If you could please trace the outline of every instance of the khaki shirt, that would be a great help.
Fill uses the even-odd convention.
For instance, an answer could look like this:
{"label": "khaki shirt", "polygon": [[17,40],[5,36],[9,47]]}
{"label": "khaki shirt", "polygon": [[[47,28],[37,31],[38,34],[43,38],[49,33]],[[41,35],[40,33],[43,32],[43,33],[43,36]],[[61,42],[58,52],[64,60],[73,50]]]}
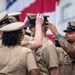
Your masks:
{"label": "khaki shirt", "polygon": [[35,57],[38,68],[40,72],[40,75],[50,75],[49,72],[50,68],[57,67],[58,67],[58,59],[57,54],[55,48],[56,50],[56,48],[52,42],[47,38],[44,38],[43,41],[43,46],[37,50],[34,54],[35,54]]}
{"label": "khaki shirt", "polygon": [[0,39],[0,49],[2,46],[2,39]]}
{"label": "khaki shirt", "polygon": [[31,47],[32,41],[21,41],[21,45],[22,47],[26,47],[31,49]]}
{"label": "khaki shirt", "polygon": [[23,41],[31,41],[33,38],[25,34]]}
{"label": "khaki shirt", "polygon": [[72,67],[71,72],[72,70],[71,75],[75,75],[75,59],[73,63],[72,61]]}
{"label": "khaki shirt", "polygon": [[4,47],[0,48],[0,75],[2,74],[3,75],[27,75],[28,72],[33,69],[37,69],[36,63],[33,55],[31,50],[27,48],[19,46],[14,46],[16,47]]}
{"label": "khaki shirt", "polygon": [[60,64],[59,62],[59,70],[60,74],[58,75],[72,75],[72,60],[69,56],[61,47],[57,47],[57,52]]}
{"label": "khaki shirt", "polygon": [[29,48],[31,48],[32,38],[33,40],[33,38],[27,35],[25,35],[23,40],[21,42],[21,46]]}
{"label": "khaki shirt", "polygon": [[0,35],[0,49],[2,46],[2,40]]}

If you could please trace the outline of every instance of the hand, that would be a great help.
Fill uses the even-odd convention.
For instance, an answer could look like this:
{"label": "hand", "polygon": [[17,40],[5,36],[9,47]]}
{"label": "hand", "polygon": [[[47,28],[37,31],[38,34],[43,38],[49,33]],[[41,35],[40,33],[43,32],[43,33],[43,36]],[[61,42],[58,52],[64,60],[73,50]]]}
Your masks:
{"label": "hand", "polygon": [[59,33],[55,26],[51,23],[47,22],[45,22],[49,25],[45,26],[46,28],[51,30],[51,31],[54,35],[58,35]]}
{"label": "hand", "polygon": [[29,22],[28,17],[27,19],[27,15],[24,20],[25,27],[27,27]]}
{"label": "hand", "polygon": [[44,21],[44,19],[43,15],[38,13],[36,17],[36,23],[37,25],[41,25],[41,27]]}

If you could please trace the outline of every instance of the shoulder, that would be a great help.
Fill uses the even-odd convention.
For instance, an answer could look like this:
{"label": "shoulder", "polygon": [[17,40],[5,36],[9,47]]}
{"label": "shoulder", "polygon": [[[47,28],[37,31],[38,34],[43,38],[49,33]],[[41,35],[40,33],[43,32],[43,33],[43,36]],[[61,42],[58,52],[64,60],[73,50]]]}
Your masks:
{"label": "shoulder", "polygon": [[46,49],[56,49],[55,45],[54,44],[51,40],[48,39],[44,45]]}
{"label": "shoulder", "polygon": [[31,41],[32,39],[33,38],[27,35],[25,35],[23,41]]}
{"label": "shoulder", "polygon": [[46,38],[45,37],[43,45],[50,46],[56,46],[54,44],[50,39]]}
{"label": "shoulder", "polygon": [[22,48],[23,47],[31,48],[32,42],[33,41],[22,41],[21,44]]}
{"label": "shoulder", "polygon": [[24,47],[22,47],[22,52],[27,52],[28,53],[32,52],[32,50],[28,48]]}
{"label": "shoulder", "polygon": [[54,43],[49,39],[47,40],[49,41],[47,41],[50,46],[54,46],[55,47]]}
{"label": "shoulder", "polygon": [[43,46],[43,51],[44,55],[45,53],[49,54],[52,53],[56,53],[56,48],[54,44],[51,40],[47,40],[47,41]]}
{"label": "shoulder", "polygon": [[[15,52],[16,51],[17,51],[23,54],[25,54],[31,52],[32,52],[31,49],[24,47],[21,46],[17,46],[13,48]],[[11,48],[12,50],[12,47]],[[9,49],[10,49],[10,48],[9,47]]]}

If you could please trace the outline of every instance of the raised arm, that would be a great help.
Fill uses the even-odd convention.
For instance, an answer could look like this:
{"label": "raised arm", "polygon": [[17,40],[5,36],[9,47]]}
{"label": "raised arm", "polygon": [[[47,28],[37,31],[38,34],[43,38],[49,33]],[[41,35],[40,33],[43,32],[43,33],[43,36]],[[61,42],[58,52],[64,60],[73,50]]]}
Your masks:
{"label": "raised arm", "polygon": [[[33,50],[38,48],[42,46],[42,40],[43,42],[42,35],[42,25],[44,21],[44,18],[42,14],[37,14],[36,19],[35,25],[36,23],[35,27],[36,29],[35,30],[35,34],[34,38],[31,42],[30,44],[30,48],[33,49]],[[29,22],[29,19],[28,21],[27,16],[24,21],[25,25],[26,28]],[[28,45],[29,45],[29,44],[28,43]]]}
{"label": "raised arm", "polygon": [[75,48],[62,36],[58,31],[55,26],[51,23],[47,22],[48,25],[45,27],[51,30],[52,32],[56,37],[60,45],[70,56],[70,57],[75,58]]}
{"label": "raised arm", "polygon": [[36,49],[42,46],[42,40],[43,42],[42,35],[42,25],[44,21],[44,18],[42,14],[37,14],[36,18],[36,22],[35,29],[36,27],[35,32],[35,36],[33,41],[32,42],[31,49]]}

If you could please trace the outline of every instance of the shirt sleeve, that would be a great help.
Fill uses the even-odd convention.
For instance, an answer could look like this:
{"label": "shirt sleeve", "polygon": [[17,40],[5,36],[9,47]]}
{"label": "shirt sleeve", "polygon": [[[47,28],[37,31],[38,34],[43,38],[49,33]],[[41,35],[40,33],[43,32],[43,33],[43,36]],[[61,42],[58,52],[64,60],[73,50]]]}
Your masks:
{"label": "shirt sleeve", "polygon": [[27,65],[28,71],[32,70],[33,69],[38,69],[36,63],[34,56],[32,52],[31,50],[31,52],[27,52]]}
{"label": "shirt sleeve", "polygon": [[75,59],[75,47],[70,44],[64,37],[59,34],[56,36],[56,37],[59,43],[63,49],[64,50],[69,54],[71,58]]}
{"label": "shirt sleeve", "polygon": [[54,46],[50,45],[48,45],[45,49],[43,53],[44,53],[44,59],[47,65],[48,69],[55,67],[58,67],[59,62],[56,51]]}

